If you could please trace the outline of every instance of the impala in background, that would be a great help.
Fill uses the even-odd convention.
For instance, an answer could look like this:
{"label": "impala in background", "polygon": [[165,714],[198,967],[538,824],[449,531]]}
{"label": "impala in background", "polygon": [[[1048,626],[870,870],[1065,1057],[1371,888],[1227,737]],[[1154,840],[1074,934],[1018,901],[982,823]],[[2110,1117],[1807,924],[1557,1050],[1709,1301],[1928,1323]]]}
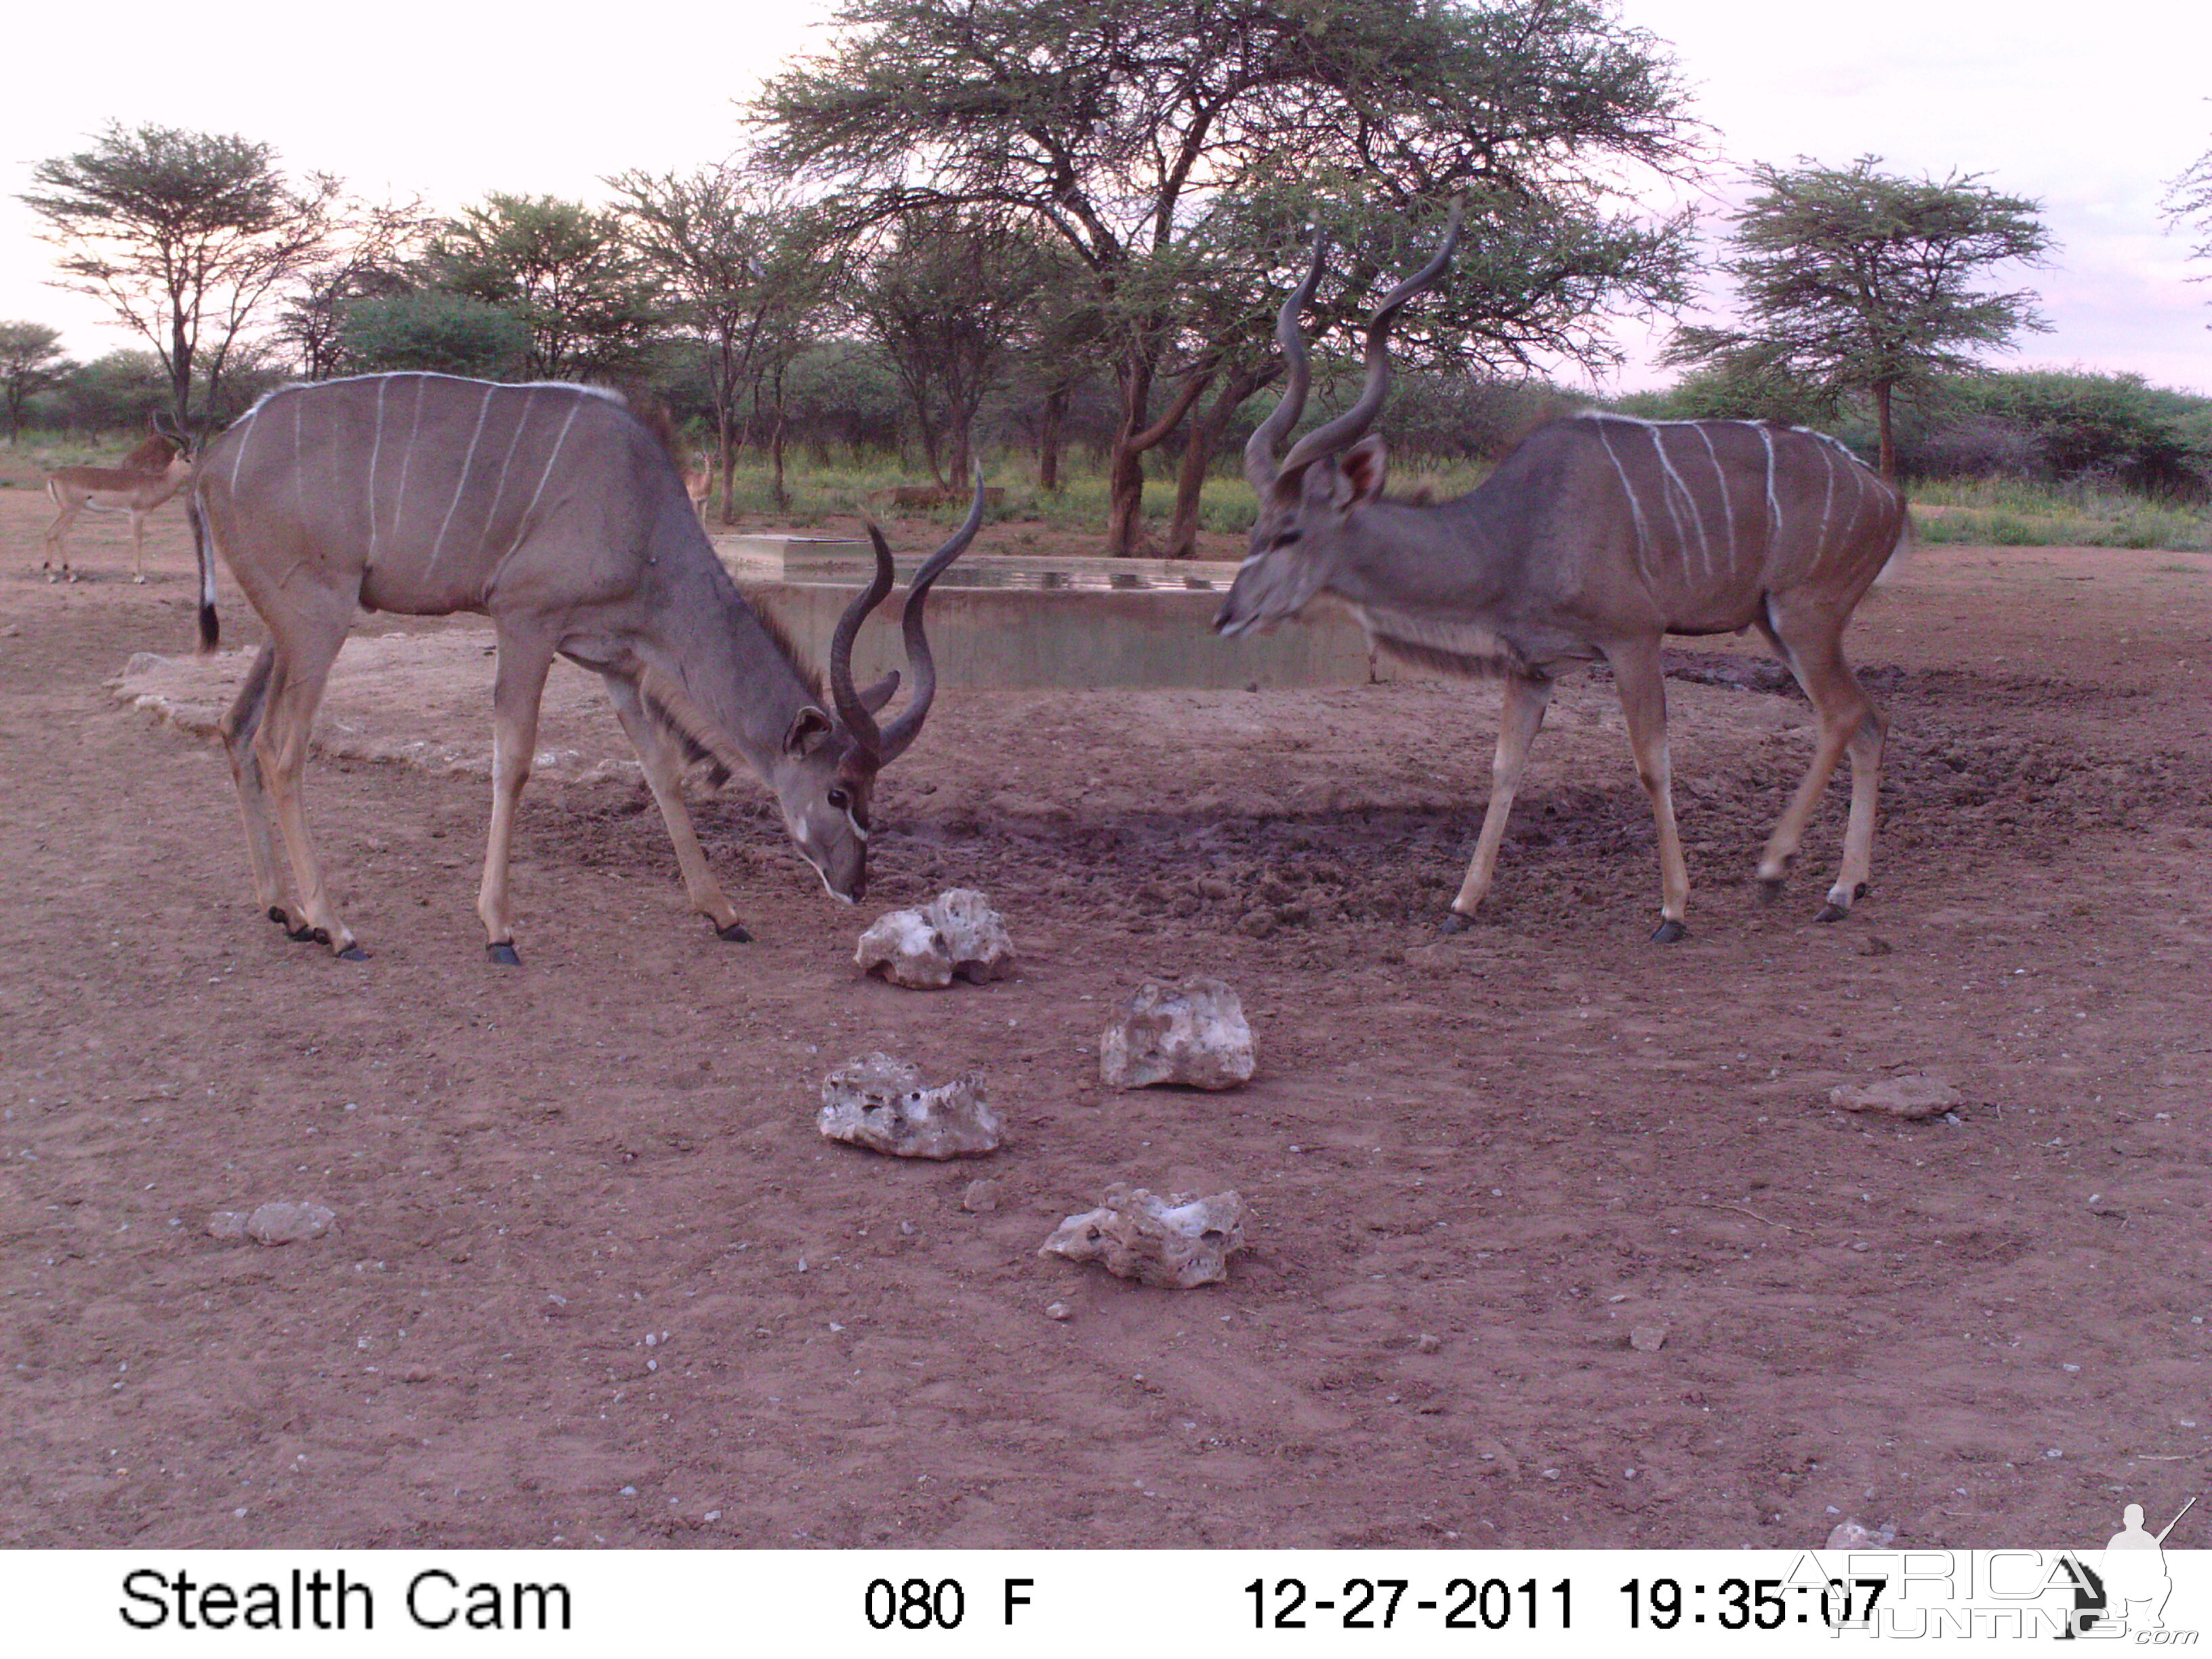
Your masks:
{"label": "impala in background", "polygon": [[118,511],[129,514],[132,540],[134,582],[143,583],[143,532],[146,516],[185,488],[191,477],[192,465],[183,443],[156,430],[113,468],[87,466],[55,469],[46,475],[45,488],[58,513],[44,536],[45,556],[40,568],[49,581],[77,580],[69,563],[64,544],[66,532],[83,511]]}

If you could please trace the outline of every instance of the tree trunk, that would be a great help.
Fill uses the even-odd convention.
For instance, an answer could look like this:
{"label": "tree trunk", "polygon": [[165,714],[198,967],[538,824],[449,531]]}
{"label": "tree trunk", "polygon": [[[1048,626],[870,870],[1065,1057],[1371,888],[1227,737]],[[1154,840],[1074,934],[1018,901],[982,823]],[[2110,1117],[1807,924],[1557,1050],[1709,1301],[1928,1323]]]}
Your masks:
{"label": "tree trunk", "polygon": [[183,316],[173,313],[170,372],[173,417],[180,432],[191,433],[190,402],[193,349]]}
{"label": "tree trunk", "polygon": [[784,392],[785,367],[780,364],[772,374],[775,399],[771,438],[774,498],[780,512],[787,513],[791,505],[785,477],[785,447],[786,428]]}
{"label": "tree trunk", "polygon": [[1049,493],[1058,494],[1062,487],[1059,474],[1060,454],[1064,416],[1070,390],[1064,385],[1051,391],[1044,400],[1038,447],[1038,489]]}
{"label": "tree trunk", "polygon": [[1893,484],[1896,480],[1896,462],[1892,404],[1893,385],[1886,381],[1875,384],[1873,389],[1877,416],[1879,436],[1879,471],[1883,479]]}
{"label": "tree trunk", "polygon": [[1232,372],[1204,416],[1194,418],[1188,434],[1178,479],[1176,499],[1164,556],[1173,559],[1194,557],[1204,483],[1222,435],[1241,404],[1272,377],[1267,371],[1242,370]]}
{"label": "tree trunk", "polygon": [[1109,464],[1109,512],[1105,551],[1109,556],[1137,556],[1148,550],[1142,523],[1145,454],[1170,436],[1213,377],[1210,370],[1195,370],[1186,376],[1182,389],[1168,411],[1149,427],[1143,425],[1154,375],[1152,362],[1149,359],[1125,363],[1122,373],[1123,412]]}

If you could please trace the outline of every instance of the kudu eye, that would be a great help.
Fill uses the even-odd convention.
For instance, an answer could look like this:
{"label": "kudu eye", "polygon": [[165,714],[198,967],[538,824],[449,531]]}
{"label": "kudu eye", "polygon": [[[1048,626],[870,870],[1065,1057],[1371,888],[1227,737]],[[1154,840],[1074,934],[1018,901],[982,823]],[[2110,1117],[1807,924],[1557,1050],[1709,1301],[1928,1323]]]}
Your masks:
{"label": "kudu eye", "polygon": [[1295,544],[1302,538],[1303,532],[1300,528],[1291,527],[1277,533],[1273,544],[1277,547],[1283,547]]}
{"label": "kudu eye", "polygon": [[850,810],[850,795],[842,788],[833,787],[827,792],[828,804],[834,808],[841,811]]}

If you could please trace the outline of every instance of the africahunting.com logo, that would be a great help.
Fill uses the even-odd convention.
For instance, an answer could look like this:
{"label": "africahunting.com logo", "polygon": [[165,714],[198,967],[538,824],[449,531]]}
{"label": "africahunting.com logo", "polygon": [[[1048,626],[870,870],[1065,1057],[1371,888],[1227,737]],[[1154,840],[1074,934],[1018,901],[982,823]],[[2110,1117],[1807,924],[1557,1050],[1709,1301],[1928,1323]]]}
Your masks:
{"label": "africahunting.com logo", "polygon": [[2177,1587],[2164,1544],[2197,1500],[2192,1496],[2160,1532],[2148,1531],[2142,1505],[2130,1504],[2102,1551],[1998,1550],[1967,1552],[1905,1550],[1851,1552],[1843,1576],[1856,1585],[1883,1580],[1876,1595],[1858,1595],[1846,1628],[1887,1640],[2012,1638],[2124,1642],[2140,1647],[2194,1647],[2200,1644],[2199,1615],[2212,1608],[2212,1582],[2197,1582],[2202,1556],[2193,1556],[2185,1602],[2189,1618],[2169,1623]]}

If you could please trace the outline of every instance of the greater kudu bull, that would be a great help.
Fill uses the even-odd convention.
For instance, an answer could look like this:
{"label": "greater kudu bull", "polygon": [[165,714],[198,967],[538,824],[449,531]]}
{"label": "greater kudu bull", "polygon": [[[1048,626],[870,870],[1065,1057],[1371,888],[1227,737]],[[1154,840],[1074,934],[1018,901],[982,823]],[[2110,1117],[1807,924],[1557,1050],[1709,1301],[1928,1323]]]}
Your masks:
{"label": "greater kudu bull", "polygon": [[[532,764],[542,687],[556,654],[601,675],[661,811],[692,903],[733,941],[749,937],[703,859],[679,789],[685,757],[748,764],[774,788],[791,837],[833,896],[851,902],[864,894],[870,799],[875,774],[916,737],[936,688],[921,614],[928,586],[971,540],[982,514],[981,492],[966,523],[914,576],[902,627],[916,684],[908,708],[880,731],[874,719],[898,677],[861,693],[851,682],[850,647],[864,617],[890,592],[891,555],[872,527],[878,571],[836,629],[830,665],[831,715],[784,638],[744,598],[714,553],[664,440],[613,393],[568,384],[495,385],[423,374],[393,374],[291,386],[270,394],[204,455],[189,507],[200,560],[202,649],[216,642],[212,542],[270,632],[223,725],[260,905],[295,938],[314,939],[349,959],[363,955],[330,898],[307,832],[300,793],[313,715],[356,607],[416,615],[487,613],[497,630],[492,814],[478,905],[493,961],[514,963],[507,860],[516,805]],[[268,832],[271,805],[298,887],[288,901]]]}
{"label": "greater kudu bull", "polygon": [[1464,928],[1488,890],[1516,786],[1558,672],[1601,658],[1616,678],[1637,768],[1656,821],[1663,894],[1658,942],[1682,937],[1689,884],[1672,810],[1661,647],[1664,634],[1707,635],[1758,626],[1802,685],[1817,711],[1820,732],[1810,768],[1766,844],[1757,875],[1778,890],[1825,784],[1847,749],[1854,780],[1840,874],[1816,920],[1839,921],[1868,884],[1886,723],[1845,663],[1839,640],[1854,609],[1910,530],[1904,498],[1834,441],[1802,428],[1737,420],[1656,422],[1595,413],[1551,422],[1528,434],[1473,493],[1438,506],[1384,501],[1385,447],[1365,432],[1382,404],[1389,383],[1388,329],[1400,307],[1442,276],[1459,234],[1456,209],[1442,248],[1425,268],[1386,295],[1368,328],[1364,391],[1352,410],[1300,440],[1278,464],[1274,450],[1302,411],[1310,373],[1297,318],[1320,279],[1324,248],[1278,317],[1287,381],[1281,404],[1249,441],[1245,468],[1261,505],[1245,560],[1214,625],[1229,635],[1295,614],[1322,593],[1347,604],[1382,650],[1450,673],[1503,678],[1504,703],[1490,797],[1472,863],[1444,926]]}

